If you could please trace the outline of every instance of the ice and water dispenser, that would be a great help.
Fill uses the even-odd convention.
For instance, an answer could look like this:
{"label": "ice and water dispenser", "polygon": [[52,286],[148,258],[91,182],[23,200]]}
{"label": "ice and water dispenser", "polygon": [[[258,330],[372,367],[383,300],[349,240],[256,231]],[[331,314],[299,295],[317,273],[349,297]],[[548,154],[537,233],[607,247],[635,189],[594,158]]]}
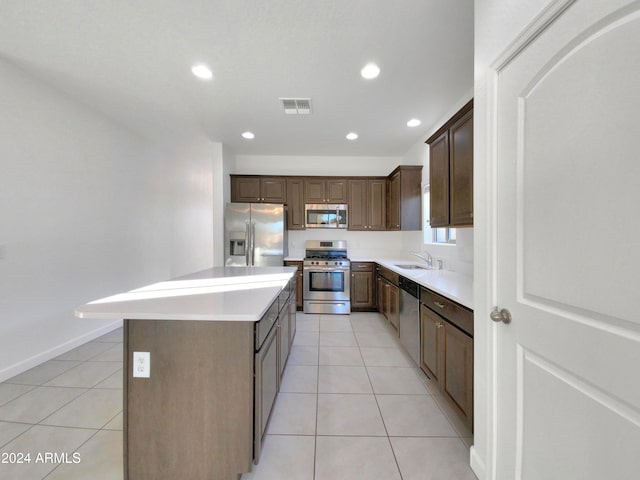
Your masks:
{"label": "ice and water dispenser", "polygon": [[230,244],[230,256],[245,256],[246,250],[246,242],[244,236],[241,238],[233,238],[229,240]]}

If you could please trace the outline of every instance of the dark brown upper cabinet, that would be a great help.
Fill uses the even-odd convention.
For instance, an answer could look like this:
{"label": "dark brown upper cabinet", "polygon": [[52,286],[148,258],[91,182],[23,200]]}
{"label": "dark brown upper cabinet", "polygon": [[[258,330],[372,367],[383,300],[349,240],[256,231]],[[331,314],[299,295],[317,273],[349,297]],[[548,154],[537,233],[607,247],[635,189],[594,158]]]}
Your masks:
{"label": "dark brown upper cabinet", "polygon": [[471,100],[433,135],[426,141],[430,146],[430,223],[432,227],[462,227],[473,226],[473,100]]}
{"label": "dark brown upper cabinet", "polygon": [[348,217],[350,230],[365,230],[369,231],[378,230],[385,230],[386,226],[385,218],[386,208],[386,178],[382,177],[378,178],[371,178],[353,179],[348,181],[348,185],[349,197],[348,201],[349,209]]}
{"label": "dark brown upper cabinet", "polygon": [[386,230],[421,230],[422,220],[422,197],[421,192],[422,170],[422,166],[409,165],[411,166],[399,166],[390,174],[387,180],[386,211]]}
{"label": "dark brown upper cabinet", "polygon": [[247,176],[243,175],[231,175],[231,202],[261,203],[286,203],[286,180],[281,177]]}
{"label": "dark brown upper cabinet", "polygon": [[286,179],[287,189],[287,203],[288,207],[287,212],[287,226],[288,230],[305,230],[304,195],[304,179],[299,177],[289,177]]}
{"label": "dark brown upper cabinet", "polygon": [[343,204],[347,203],[347,180],[340,178],[315,178],[311,177],[304,180],[304,203],[320,203]]}

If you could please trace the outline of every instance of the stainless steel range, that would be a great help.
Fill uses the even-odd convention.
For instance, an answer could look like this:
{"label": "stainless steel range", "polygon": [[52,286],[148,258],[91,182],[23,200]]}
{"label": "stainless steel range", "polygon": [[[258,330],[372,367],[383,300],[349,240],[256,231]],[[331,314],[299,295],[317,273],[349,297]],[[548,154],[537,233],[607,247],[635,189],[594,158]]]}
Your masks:
{"label": "stainless steel range", "polygon": [[303,309],[305,313],[338,314],[350,314],[350,262],[347,256],[346,241],[330,241],[308,240],[305,244],[306,250],[303,265],[303,284],[304,288],[303,299]]}

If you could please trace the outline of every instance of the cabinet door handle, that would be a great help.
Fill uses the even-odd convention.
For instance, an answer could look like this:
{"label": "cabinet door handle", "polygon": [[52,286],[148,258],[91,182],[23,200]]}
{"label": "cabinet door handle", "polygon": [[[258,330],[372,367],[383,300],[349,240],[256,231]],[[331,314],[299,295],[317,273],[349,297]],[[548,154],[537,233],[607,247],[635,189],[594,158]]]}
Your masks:
{"label": "cabinet door handle", "polygon": [[435,301],[433,302],[438,308],[443,309],[447,306],[445,304]]}

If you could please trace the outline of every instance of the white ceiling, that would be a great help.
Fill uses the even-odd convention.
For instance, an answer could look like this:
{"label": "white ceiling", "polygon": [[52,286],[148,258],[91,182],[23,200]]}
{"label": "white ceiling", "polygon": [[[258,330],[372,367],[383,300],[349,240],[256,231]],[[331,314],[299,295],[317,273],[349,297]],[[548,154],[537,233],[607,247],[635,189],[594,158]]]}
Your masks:
{"label": "white ceiling", "polygon": [[[54,0],[1,0],[0,5],[0,58],[15,64],[128,127],[157,138],[205,133],[211,140],[228,144],[237,154],[398,156],[414,145],[473,87],[473,0]],[[312,97],[312,116],[284,116],[278,97]],[[191,64],[200,62],[210,65],[215,77],[211,83],[198,80],[190,73]],[[375,80],[363,80],[358,71],[369,61],[377,62],[383,73]],[[422,126],[412,129],[405,125],[412,116],[422,120]],[[356,142],[346,141],[345,135],[352,130],[361,135]],[[239,135],[248,129],[257,136],[249,142]]]}

